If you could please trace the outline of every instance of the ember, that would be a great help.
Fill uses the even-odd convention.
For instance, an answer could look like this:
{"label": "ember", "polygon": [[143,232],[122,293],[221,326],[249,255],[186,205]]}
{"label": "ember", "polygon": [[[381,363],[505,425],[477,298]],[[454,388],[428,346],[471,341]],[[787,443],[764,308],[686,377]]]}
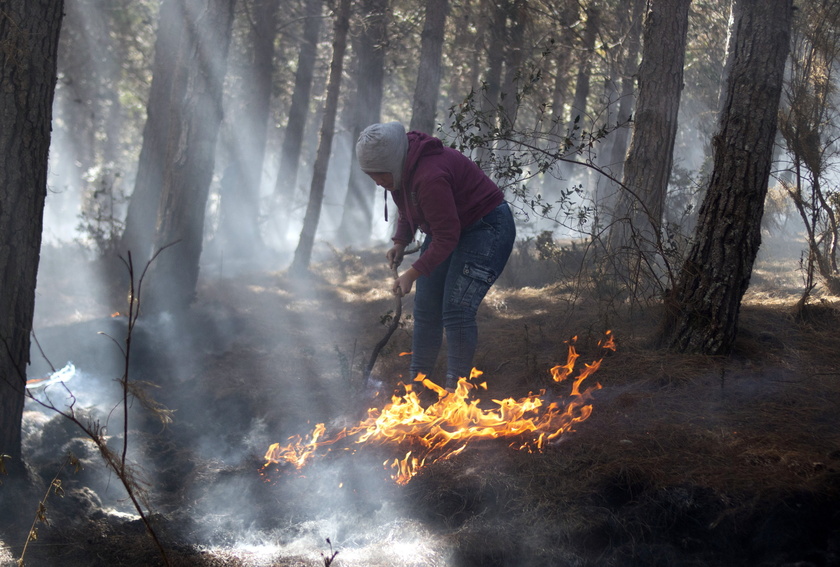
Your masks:
{"label": "ember", "polygon": [[[356,444],[387,444],[405,450],[406,446],[410,448],[402,457],[383,463],[393,469],[392,477],[398,484],[405,484],[424,466],[453,456],[463,451],[471,440],[509,438],[511,446],[528,451],[541,451],[548,443],[573,429],[574,425],[587,419],[592,412],[591,393],[602,387],[597,383],[580,391],[583,382],[600,367],[601,358],[585,366],[574,379],[568,399],[547,402],[545,389],[520,399],[491,400],[496,407],[488,409],[479,408],[480,399],[474,396],[479,389],[486,389],[486,382],[477,382],[483,373],[474,369],[469,379],[461,378],[455,391],[450,393],[421,374],[413,380],[437,394],[438,400],[424,408],[412,384],[405,384],[403,396],[394,395],[384,408],[369,408],[368,417],[353,427],[344,429],[328,439],[322,439],[327,428],[319,423],[308,437],[293,436],[287,445],[271,444],[265,456],[267,466],[273,463],[290,463],[300,470],[314,456],[327,451],[328,447],[344,439],[353,439]],[[573,339],[570,343],[566,364],[551,369],[552,379],[559,384],[573,374],[578,357]],[[612,334],[608,330],[606,339],[599,342],[600,348],[614,351],[616,347]]]}

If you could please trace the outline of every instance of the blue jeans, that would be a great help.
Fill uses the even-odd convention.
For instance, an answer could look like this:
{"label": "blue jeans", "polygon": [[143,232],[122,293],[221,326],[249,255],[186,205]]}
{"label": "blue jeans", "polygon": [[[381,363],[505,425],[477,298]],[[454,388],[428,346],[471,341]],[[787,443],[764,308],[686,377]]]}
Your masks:
{"label": "blue jeans", "polygon": [[[447,344],[447,385],[454,385],[458,377],[469,377],[478,338],[476,315],[479,305],[506,265],[514,243],[516,232],[514,221],[509,205],[505,202],[476,222],[462,231],[456,249],[428,276],[422,276],[415,282],[414,323],[412,357],[410,367],[412,378],[419,373],[430,375],[433,371],[445,331]],[[427,236],[421,249],[421,256],[431,243],[431,237]]]}

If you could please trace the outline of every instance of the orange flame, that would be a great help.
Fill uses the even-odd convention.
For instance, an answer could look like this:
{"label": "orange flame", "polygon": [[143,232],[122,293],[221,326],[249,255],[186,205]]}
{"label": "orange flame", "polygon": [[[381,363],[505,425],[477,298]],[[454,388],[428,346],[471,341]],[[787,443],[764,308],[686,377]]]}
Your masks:
{"label": "orange flame", "polygon": [[[395,458],[389,464],[394,471],[391,476],[398,484],[405,484],[424,466],[453,456],[463,451],[472,439],[510,438],[512,447],[529,451],[541,451],[547,444],[589,417],[592,411],[591,393],[602,386],[597,383],[581,392],[582,383],[600,367],[600,359],[584,366],[573,381],[568,401],[565,405],[556,400],[546,404],[544,390],[517,400],[511,398],[492,400],[496,408],[484,409],[479,407],[480,400],[470,395],[479,389],[486,389],[486,383],[475,383],[482,373],[474,368],[469,379],[461,378],[454,392],[449,392],[420,374],[414,380],[438,395],[437,401],[424,408],[412,384],[404,384],[405,392],[402,396],[394,395],[382,409],[370,408],[367,417],[354,427],[344,429],[330,439],[320,440],[327,428],[320,423],[306,439],[296,436],[290,437],[288,445],[272,444],[265,455],[266,464],[287,462],[300,469],[323,448],[346,438],[354,438],[357,444],[373,443],[399,446],[406,443],[412,447],[402,459]],[[552,367],[551,372],[554,382],[561,382],[573,373],[578,355],[573,345],[576,337],[570,341],[566,365]],[[607,339],[598,343],[602,349],[615,350],[615,342],[610,332]]]}

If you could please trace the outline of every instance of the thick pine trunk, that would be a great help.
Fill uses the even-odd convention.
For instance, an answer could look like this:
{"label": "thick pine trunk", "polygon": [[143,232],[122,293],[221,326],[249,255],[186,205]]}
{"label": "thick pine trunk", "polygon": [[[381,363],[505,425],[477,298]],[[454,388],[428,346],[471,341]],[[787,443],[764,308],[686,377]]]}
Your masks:
{"label": "thick pine trunk", "polygon": [[30,337],[34,312],[35,291],[43,223],[43,211],[47,188],[47,173],[52,107],[56,81],[56,56],[63,9],[63,0],[7,0],[0,11],[0,143],[0,284],[0,413],[0,455],[8,455],[12,460],[6,464],[7,471],[21,472],[21,420],[25,396],[26,367],[29,361]]}
{"label": "thick pine trunk", "polygon": [[729,353],[734,344],[741,301],[749,283],[752,268],[760,243],[760,225],[768,184],[785,63],[789,48],[793,8],[791,0],[736,0],[733,5],[732,40],[732,65],[727,81],[719,129],[714,139],[714,161],[712,177],[700,211],[694,243],[682,268],[676,286],[666,302],[667,309],[660,341],[677,351],[719,355]]}

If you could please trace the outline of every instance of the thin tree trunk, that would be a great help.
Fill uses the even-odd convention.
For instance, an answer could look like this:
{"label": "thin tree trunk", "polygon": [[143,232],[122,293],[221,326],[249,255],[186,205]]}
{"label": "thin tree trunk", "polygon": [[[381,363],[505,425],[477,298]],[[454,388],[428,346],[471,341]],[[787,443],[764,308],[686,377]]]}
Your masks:
{"label": "thin tree trunk", "polygon": [[613,216],[609,237],[609,245],[620,277],[629,278],[644,286],[653,282],[657,272],[657,256],[660,252],[659,237],[665,198],[672,166],[674,145],[677,131],[679,106],[683,84],[683,72],[690,0],[653,0],[645,19],[642,62],[639,68],[639,91],[635,115],[633,136],[624,167],[623,190]]}
{"label": "thin tree trunk", "polygon": [[639,67],[639,54],[641,47],[642,16],[646,0],[630,0],[629,28],[627,32],[627,48],[625,54],[617,120],[618,127],[614,133],[614,137],[609,167],[613,177],[620,179],[623,177],[624,163],[627,152],[631,129],[628,122],[632,115],[635,108],[635,91],[636,77]]}
{"label": "thin tree trunk", "polygon": [[[626,14],[622,32],[625,48],[620,60],[621,69],[620,92],[618,96],[618,106],[615,116],[615,122],[608,125],[616,129],[610,133],[598,155],[600,167],[614,179],[622,179],[631,130],[630,120],[635,109],[636,100],[635,91],[641,45],[643,11],[646,0],[622,0],[623,13]],[[596,224],[598,230],[602,229],[601,220],[609,222],[611,215],[615,212],[617,202],[622,190],[619,184],[601,175],[597,181],[596,201],[599,215],[603,215]]]}
{"label": "thin tree trunk", "polygon": [[509,31],[509,37],[506,43],[505,56],[505,72],[502,90],[502,98],[501,105],[504,110],[503,123],[506,127],[513,128],[516,122],[516,116],[518,108],[517,91],[518,74],[520,73],[525,54],[525,31],[529,16],[527,0],[515,0],[510,8],[511,12],[512,25]]}
{"label": "thin tree trunk", "polygon": [[297,185],[298,169],[302,147],[306,121],[309,115],[310,96],[312,87],[322,17],[322,0],[306,0],[303,34],[303,39],[298,57],[294,88],[280,156],[280,162],[274,192],[275,198],[284,200],[284,209],[288,207],[289,202],[293,196]]}
{"label": "thin tree trunk", "polygon": [[773,146],[777,127],[777,115],[790,39],[793,9],[792,0],[769,0],[759,3],[752,0],[736,0],[733,5],[733,55],[718,132],[713,139],[714,161],[712,177],[699,213],[696,236],[673,291],[666,300],[666,312],[659,341],[676,351],[720,355],[731,352],[735,339],[741,300],[747,288],[761,239],[761,222],[771,166]]}
{"label": "thin tree trunk", "polygon": [[[278,7],[276,0],[252,0],[250,15],[252,19],[249,23],[250,54],[245,64],[241,94],[243,101],[241,119],[236,123],[242,126],[234,129],[235,161],[241,174],[239,186],[234,194],[226,193],[221,200],[222,215],[235,211],[239,214],[226,225],[235,231],[229,240],[231,255],[241,259],[256,256],[263,247],[259,229],[261,185],[267,130],[270,119],[270,106],[274,57],[274,43],[276,35],[276,18]],[[230,203],[232,197],[236,202]]]}
{"label": "thin tree trunk", "polygon": [[590,91],[592,60],[595,52],[596,40],[600,25],[600,8],[592,6],[586,9],[586,22],[583,35],[583,46],[582,59],[579,64],[575,91],[569,118],[569,128],[571,129],[586,115],[588,98]]}
{"label": "thin tree trunk", "polygon": [[[498,123],[497,111],[501,92],[501,84],[504,61],[504,50],[500,46],[506,45],[507,25],[507,18],[509,11],[509,0],[498,0],[498,2],[489,2],[492,12],[492,22],[488,31],[489,37],[489,46],[487,60],[487,70],[484,80],[485,89],[481,94],[480,110],[485,119],[483,131],[485,134]],[[477,161],[482,164],[486,163],[492,148],[484,145],[477,151]]]}
{"label": "thin tree trunk", "polygon": [[103,62],[111,62],[113,54],[107,54],[108,30],[102,3],[83,0],[75,0],[66,4],[59,47],[59,56],[58,68],[62,70],[62,79],[56,94],[56,118],[60,118],[63,125],[63,136],[57,132],[53,135],[57,142],[56,146],[68,154],[61,162],[67,165],[61,170],[68,175],[61,180],[66,192],[61,198],[73,197],[71,205],[63,213],[74,216],[85,197],[86,176],[96,163],[97,132],[101,132],[101,125],[98,120],[106,109],[100,105],[104,94],[102,84],[114,77],[107,77]]}
{"label": "thin tree trunk", "polygon": [[446,103],[447,107],[461,103],[468,94],[476,89],[478,85],[478,78],[480,55],[486,51],[479,44],[484,36],[485,18],[477,17],[476,12],[481,10],[482,0],[465,0],[452,10],[452,17],[455,30],[454,37],[447,44],[447,49],[452,52],[462,54],[462,59],[453,61],[455,66],[449,77],[448,91],[451,97]]}
{"label": "thin tree trunk", "polygon": [[7,0],[0,11],[0,123],[0,261],[0,402],[0,454],[12,457],[6,465],[8,473],[16,475],[23,472],[21,448],[21,420],[25,397],[26,366],[29,362],[30,336],[34,314],[35,291],[39,259],[46,193],[53,99],[55,90],[57,50],[63,9],[63,0]]}
{"label": "thin tree trunk", "polygon": [[302,273],[308,270],[311,259],[315,236],[319,221],[336,119],[344,56],[346,49],[351,4],[350,0],[340,0],[337,10],[334,28],[333,51],[324,116],[321,128],[319,145],[316,158],[310,190],[309,200],[299,241],[290,269],[291,273]]}
{"label": "thin tree trunk", "polygon": [[131,252],[136,263],[140,265],[150,257],[154,238],[156,219],[163,180],[164,158],[169,127],[170,106],[183,97],[183,93],[173,92],[174,69],[172,63],[172,54],[176,53],[185,15],[181,0],[164,0],[160,8],[150,91],[147,106],[147,114],[134,188],[130,199],[119,249],[124,254]]}
{"label": "thin tree trunk", "polygon": [[420,61],[413,99],[412,115],[409,130],[419,131],[432,135],[435,130],[435,119],[441,79],[441,61],[446,19],[449,11],[449,0],[429,0],[426,6],[425,21],[421,39]]}
{"label": "thin tree trunk", "polygon": [[572,0],[565,0],[559,8],[560,12],[558,16],[559,40],[554,44],[555,56],[555,70],[554,83],[552,88],[551,113],[552,129],[557,125],[563,126],[565,104],[570,81],[569,72],[572,65],[571,51],[564,46],[571,43],[572,32],[574,23],[577,19],[577,7]]}
{"label": "thin tree trunk", "polygon": [[156,251],[172,245],[157,258],[152,267],[147,298],[141,300],[148,311],[180,311],[187,308],[194,299],[203,242],[205,208],[214,169],[215,147],[222,116],[223,83],[232,28],[234,0],[179,0],[185,9],[178,50],[174,54],[173,92],[185,93],[170,109],[168,135],[163,158],[164,167],[155,241]]}
{"label": "thin tree trunk", "polygon": [[385,47],[387,43],[387,32],[386,21],[388,6],[387,0],[364,0],[361,7],[364,18],[362,30],[355,45],[358,59],[357,85],[352,114],[352,123],[350,127],[352,143],[350,173],[341,222],[338,231],[339,238],[346,245],[364,245],[368,243],[372,228],[373,206],[375,194],[370,178],[360,170],[355,159],[355,142],[362,130],[369,125],[380,120],[385,70]]}

